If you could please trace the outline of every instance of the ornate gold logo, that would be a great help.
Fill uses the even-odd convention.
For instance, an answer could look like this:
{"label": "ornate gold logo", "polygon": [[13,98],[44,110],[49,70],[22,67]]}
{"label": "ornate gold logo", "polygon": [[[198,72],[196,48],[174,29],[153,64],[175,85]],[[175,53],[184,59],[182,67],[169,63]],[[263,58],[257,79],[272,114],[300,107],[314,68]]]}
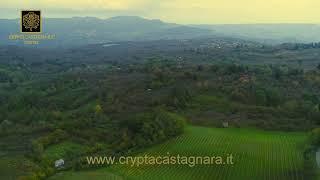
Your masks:
{"label": "ornate gold logo", "polygon": [[26,32],[30,33],[37,32],[41,32],[41,16],[40,11],[22,11],[22,18],[21,23],[22,27],[22,32]]}

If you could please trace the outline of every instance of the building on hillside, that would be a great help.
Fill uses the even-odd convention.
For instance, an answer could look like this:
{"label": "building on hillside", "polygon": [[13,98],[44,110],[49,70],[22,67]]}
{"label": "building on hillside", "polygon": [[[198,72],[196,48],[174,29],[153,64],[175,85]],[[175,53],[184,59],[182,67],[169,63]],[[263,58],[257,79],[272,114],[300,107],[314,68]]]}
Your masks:
{"label": "building on hillside", "polygon": [[65,162],[64,161],[63,159],[58,159],[60,160],[56,160],[55,163],[55,168],[62,168],[63,167]]}

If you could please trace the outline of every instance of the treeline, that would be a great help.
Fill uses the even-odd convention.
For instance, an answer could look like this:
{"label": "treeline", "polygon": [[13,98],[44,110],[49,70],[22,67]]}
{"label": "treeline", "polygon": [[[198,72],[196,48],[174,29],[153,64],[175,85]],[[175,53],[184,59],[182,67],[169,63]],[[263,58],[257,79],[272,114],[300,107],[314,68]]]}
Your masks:
{"label": "treeline", "polygon": [[294,50],[303,49],[307,49],[320,48],[320,42],[315,42],[311,43],[285,43],[280,45],[280,47],[288,50]]}
{"label": "treeline", "polygon": [[316,153],[320,148],[320,128],[316,128],[309,132],[309,133],[307,142],[305,147],[304,156],[304,177],[307,179],[317,179],[317,178],[319,175],[316,159]]}

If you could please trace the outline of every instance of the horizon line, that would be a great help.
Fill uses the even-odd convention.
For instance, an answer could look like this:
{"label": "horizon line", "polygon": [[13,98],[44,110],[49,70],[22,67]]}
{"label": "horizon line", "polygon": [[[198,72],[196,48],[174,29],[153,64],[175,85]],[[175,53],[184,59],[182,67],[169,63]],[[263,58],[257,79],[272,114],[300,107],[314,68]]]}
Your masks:
{"label": "horizon line", "polygon": [[[258,23],[260,22],[255,22],[249,23],[251,22],[245,23],[202,23],[198,24],[194,23],[180,23],[163,21],[162,19],[156,18],[149,18],[141,16],[131,15],[118,15],[120,16],[115,16],[104,18],[99,17],[95,16],[82,16],[62,17],[43,17],[43,19],[64,19],[83,18],[92,18],[102,20],[107,20],[118,17],[133,17],[140,18],[146,20],[153,21],[157,20],[162,22],[165,23],[175,24],[184,25],[320,25],[320,22],[316,23],[300,22],[273,22],[267,23],[269,22],[264,22]],[[0,18],[0,20],[18,20],[21,18]]]}

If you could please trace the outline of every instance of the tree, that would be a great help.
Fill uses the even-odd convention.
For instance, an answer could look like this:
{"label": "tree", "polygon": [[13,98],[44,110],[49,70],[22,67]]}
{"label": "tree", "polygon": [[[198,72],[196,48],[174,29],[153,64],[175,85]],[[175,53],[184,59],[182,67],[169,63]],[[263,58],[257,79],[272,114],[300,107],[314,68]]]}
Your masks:
{"label": "tree", "polygon": [[241,89],[236,89],[231,92],[231,96],[232,100],[234,100],[242,103],[246,103],[248,99],[248,97],[246,95],[245,91]]}
{"label": "tree", "polygon": [[279,90],[274,88],[269,88],[271,89],[266,90],[267,100],[267,104],[270,106],[278,106],[281,102],[282,100]]}
{"label": "tree", "polygon": [[203,71],[204,69],[205,68],[201,65],[198,65],[197,67],[197,71]]}
{"label": "tree", "polygon": [[261,90],[257,90],[256,93],[256,104],[259,105],[266,105],[267,103],[267,97],[265,91]]}
{"label": "tree", "polygon": [[320,62],[317,67],[318,70],[320,70]]}
{"label": "tree", "polygon": [[317,129],[312,130],[310,137],[311,144],[315,146],[319,146],[320,144],[320,128],[315,128]]}
{"label": "tree", "polygon": [[175,86],[171,91],[168,98],[168,104],[177,108],[183,108],[187,106],[192,96],[190,90],[187,88],[183,86]]}
{"label": "tree", "polygon": [[100,104],[99,104],[95,106],[95,112],[96,114],[100,114],[102,112],[102,108]]}

